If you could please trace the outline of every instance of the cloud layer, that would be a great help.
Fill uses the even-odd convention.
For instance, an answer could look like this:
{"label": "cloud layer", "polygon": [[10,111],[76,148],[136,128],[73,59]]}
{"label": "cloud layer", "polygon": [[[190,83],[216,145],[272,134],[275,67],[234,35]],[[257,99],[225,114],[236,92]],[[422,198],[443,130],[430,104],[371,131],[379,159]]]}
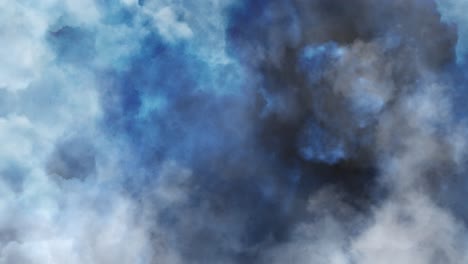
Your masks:
{"label": "cloud layer", "polygon": [[468,22],[463,16],[468,7],[463,1],[449,0],[427,1],[314,0],[234,1],[206,0],[195,3],[187,0],[55,1],[0,1],[0,33],[4,43],[0,56],[0,177],[0,263],[327,263],[336,264],[439,263],[456,264],[468,262],[468,210],[463,199],[468,190],[466,176],[467,145],[465,70]]}

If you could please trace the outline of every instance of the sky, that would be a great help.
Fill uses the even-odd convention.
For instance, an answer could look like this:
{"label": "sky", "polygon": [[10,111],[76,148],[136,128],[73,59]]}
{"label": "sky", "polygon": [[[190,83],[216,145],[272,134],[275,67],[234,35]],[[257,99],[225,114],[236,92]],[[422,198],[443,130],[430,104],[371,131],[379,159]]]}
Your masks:
{"label": "sky", "polygon": [[40,0],[0,1],[0,264],[86,263],[151,264],[269,263],[320,264],[468,264],[468,104],[468,1],[462,0]]}

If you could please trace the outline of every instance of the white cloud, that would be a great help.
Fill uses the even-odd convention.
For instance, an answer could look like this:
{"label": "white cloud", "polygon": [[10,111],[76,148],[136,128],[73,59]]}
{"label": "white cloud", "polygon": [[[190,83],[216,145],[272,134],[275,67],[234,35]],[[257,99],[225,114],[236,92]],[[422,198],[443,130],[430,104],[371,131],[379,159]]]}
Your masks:
{"label": "white cloud", "polygon": [[374,223],[361,235],[354,241],[351,250],[355,257],[357,263],[368,264],[388,264],[392,263],[411,264],[442,263],[452,264],[465,263],[468,259],[468,242],[463,235],[466,231],[462,224],[452,217],[449,213],[438,207],[426,197],[415,192],[405,197],[390,201],[377,211],[374,217]]}
{"label": "white cloud", "polygon": [[18,90],[26,88],[34,79],[38,78],[40,74],[40,70],[51,56],[43,40],[44,35],[47,29],[48,23],[47,19],[38,11],[24,6],[18,2],[4,1],[0,1],[0,8],[2,11],[0,15],[0,20],[3,21],[0,25],[0,37],[2,40],[2,49],[0,49],[0,89]]}
{"label": "white cloud", "polygon": [[172,8],[168,6],[163,8],[159,10],[153,15],[154,19],[155,25],[159,32],[166,40],[171,42],[188,39],[192,37],[193,33],[188,24],[183,21],[180,21],[177,17],[177,15]]}

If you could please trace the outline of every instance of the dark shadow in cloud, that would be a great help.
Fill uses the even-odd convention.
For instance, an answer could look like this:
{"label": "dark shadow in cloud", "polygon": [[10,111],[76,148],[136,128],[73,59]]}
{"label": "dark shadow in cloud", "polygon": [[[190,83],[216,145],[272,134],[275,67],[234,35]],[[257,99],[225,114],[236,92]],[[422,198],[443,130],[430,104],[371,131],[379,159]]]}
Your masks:
{"label": "dark shadow in cloud", "polygon": [[76,26],[62,25],[56,25],[57,29],[52,30],[47,37],[50,45],[54,50],[58,60],[65,62],[79,65],[83,63],[88,63],[96,56],[95,43],[95,37],[93,33]]}
{"label": "dark shadow in cloud", "polygon": [[46,168],[49,174],[58,176],[64,179],[73,179],[84,180],[94,174],[96,170],[96,151],[92,142],[85,138],[79,137],[71,137],[57,143],[55,149],[49,158]]}

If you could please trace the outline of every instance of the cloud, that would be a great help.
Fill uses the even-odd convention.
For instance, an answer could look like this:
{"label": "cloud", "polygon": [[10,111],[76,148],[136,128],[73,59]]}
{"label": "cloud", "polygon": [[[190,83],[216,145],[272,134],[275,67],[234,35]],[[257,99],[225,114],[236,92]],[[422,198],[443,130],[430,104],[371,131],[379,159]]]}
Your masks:
{"label": "cloud", "polygon": [[444,22],[456,25],[458,32],[458,40],[456,48],[457,58],[457,62],[464,63],[467,51],[468,31],[466,27],[468,24],[468,22],[463,14],[468,9],[468,5],[465,1],[451,0],[438,0],[437,2],[439,10],[442,16]]}
{"label": "cloud", "polygon": [[422,195],[418,194],[411,194],[401,200],[392,200],[379,209],[374,217],[374,223],[359,237],[353,241],[352,251],[358,263],[391,263],[395,262],[402,263],[457,263],[464,262],[467,257],[466,252],[467,240],[461,235],[466,232],[465,227],[448,212],[438,207],[431,201]]}
{"label": "cloud", "polygon": [[[453,95],[464,52],[462,2],[450,1],[324,1],[180,1],[29,1],[2,2],[0,34],[6,41],[0,55],[0,121],[0,263],[311,263],[415,263],[459,263],[467,258],[465,188],[466,116],[454,114],[460,103]],[[458,23],[457,29],[444,22]]]}

